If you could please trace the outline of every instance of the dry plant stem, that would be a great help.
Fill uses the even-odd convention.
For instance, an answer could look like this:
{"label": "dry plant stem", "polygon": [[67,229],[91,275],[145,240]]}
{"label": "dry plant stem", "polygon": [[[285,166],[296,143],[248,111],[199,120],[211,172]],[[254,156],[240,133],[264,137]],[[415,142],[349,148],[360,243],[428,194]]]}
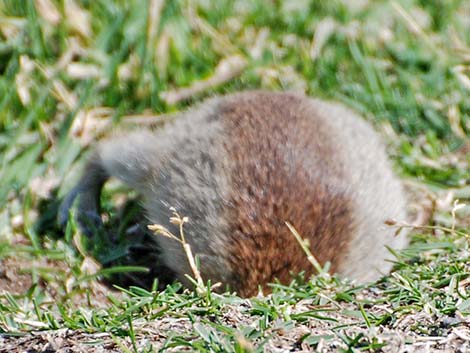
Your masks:
{"label": "dry plant stem", "polygon": [[465,72],[469,68],[463,65],[457,65],[451,70],[457,78],[462,86],[469,90],[470,90],[470,79],[465,73]]}
{"label": "dry plant stem", "polygon": [[403,19],[405,21],[409,31],[414,34],[420,37],[437,55],[442,56],[441,51],[437,49],[435,45],[429,36],[424,31],[421,27],[405,9],[399,4],[395,0],[391,4],[394,9]]}
{"label": "dry plant stem", "polygon": [[190,98],[211,88],[215,87],[232,79],[240,75],[245,69],[248,63],[241,55],[235,55],[224,59],[217,66],[214,74],[207,79],[193,82],[191,86],[169,91],[163,92],[160,95],[163,100],[168,104],[172,105]]}
{"label": "dry plant stem", "polygon": [[79,100],[77,96],[73,93],[68,90],[62,81],[56,78],[55,77],[57,73],[49,68],[45,67],[37,62],[33,61],[34,65],[43,76],[46,80],[52,80],[52,87],[51,91],[54,96],[61,102],[71,111],[76,108]]}
{"label": "dry plant stem", "polygon": [[147,39],[147,48],[155,48],[155,45],[159,27],[162,9],[163,9],[165,2],[164,0],[151,0],[149,4],[148,11],[148,16]]}
{"label": "dry plant stem", "polygon": [[320,57],[322,49],[328,40],[334,33],[337,27],[336,22],[330,17],[328,17],[321,21],[320,21],[315,30],[314,37],[312,41],[310,50],[309,54],[313,62]]}
{"label": "dry plant stem", "polygon": [[431,225],[417,226],[412,224],[404,223],[397,223],[393,221],[387,221],[386,224],[389,225],[396,225],[400,228],[420,229],[421,230],[440,230],[446,233],[454,234],[457,235],[469,238],[470,236],[468,233],[450,228],[441,226],[429,226]]}
{"label": "dry plant stem", "polygon": [[174,214],[177,218],[176,221],[179,226],[179,230],[181,242],[190,266],[197,283],[197,290],[199,294],[203,293],[205,289],[204,286],[204,281],[203,281],[199,270],[196,265],[195,258],[192,252],[190,245],[186,242],[184,234],[183,225],[188,221],[188,217],[180,217],[175,211]]}
{"label": "dry plant stem", "polygon": [[176,113],[174,114],[164,114],[156,115],[150,114],[128,115],[122,117],[120,121],[121,124],[126,124],[144,126],[149,126],[162,124],[173,121],[179,115]]}
{"label": "dry plant stem", "polygon": [[[206,293],[206,289],[202,277],[198,268],[197,267],[196,262],[189,243],[186,242],[183,229],[184,223],[188,222],[188,217],[182,217],[172,208],[173,213],[173,217],[170,218],[170,222],[174,224],[179,226],[179,238],[172,233],[166,228],[160,225],[149,225],[148,228],[156,233],[178,241],[182,246],[189,263],[191,270],[196,281],[196,292],[201,295]],[[214,288],[220,284],[217,284],[213,286]]]}
{"label": "dry plant stem", "polygon": [[311,252],[306,242],[300,235],[297,231],[289,222],[285,222],[290,231],[293,235],[307,256],[308,261],[313,265],[318,274],[322,274],[325,272],[320,264],[313,254]]}
{"label": "dry plant stem", "polygon": [[221,49],[220,54],[233,53],[241,53],[237,46],[233,45],[230,41],[227,36],[220,33],[205,20],[199,16],[194,6],[194,2],[189,2],[185,12],[185,16],[189,21],[193,29],[208,36],[218,44]]}
{"label": "dry plant stem", "polygon": [[199,294],[205,293],[205,288],[204,283],[200,274],[200,272],[197,267],[196,264],[191,248],[189,244],[185,242],[182,243],[182,244],[190,266],[197,283],[197,285],[196,289]]}
{"label": "dry plant stem", "polygon": [[455,200],[451,211],[452,219],[452,226],[451,228],[452,232],[455,232],[456,220],[456,211],[466,206],[465,204],[461,203],[459,203],[459,200]]}

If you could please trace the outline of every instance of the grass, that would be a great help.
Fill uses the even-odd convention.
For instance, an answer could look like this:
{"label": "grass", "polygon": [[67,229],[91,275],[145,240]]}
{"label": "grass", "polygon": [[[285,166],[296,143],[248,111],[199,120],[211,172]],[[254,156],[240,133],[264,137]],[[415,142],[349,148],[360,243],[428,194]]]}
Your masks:
{"label": "grass", "polygon": [[[454,207],[455,198],[465,205],[470,198],[470,160],[468,136],[470,129],[470,22],[470,7],[465,0],[329,1],[143,1],[54,1],[6,0],[0,3],[0,222],[0,318],[0,352],[29,347],[32,330],[56,330],[48,334],[85,345],[89,350],[105,347],[111,351],[139,352],[191,350],[205,352],[244,352],[313,349],[320,351],[384,351],[391,347],[406,347],[411,353],[426,346],[439,350],[459,348],[470,335],[466,326],[470,314],[468,237],[470,206]],[[122,237],[117,245],[104,239],[91,247],[70,226],[63,235],[54,222],[58,201],[75,181],[90,144],[114,124],[146,119],[179,110],[210,95],[250,88],[263,88],[273,90],[301,90],[309,94],[339,101],[360,112],[383,132],[398,171],[409,186],[420,209],[426,209],[430,215],[429,226],[413,230],[411,247],[396,255],[396,272],[365,288],[323,274],[309,281],[299,278],[287,287],[275,283],[272,296],[243,300],[230,294],[220,295],[206,291],[178,293],[178,284],[161,290],[156,282],[150,290],[139,288],[113,290],[97,280],[144,270],[138,263],[129,268],[121,264],[132,246]],[[111,184],[103,198],[106,215],[117,215],[115,205],[126,192]],[[35,342],[48,344],[48,339],[38,334]],[[106,265],[103,269],[90,254]],[[202,83],[203,91],[194,89]]]}

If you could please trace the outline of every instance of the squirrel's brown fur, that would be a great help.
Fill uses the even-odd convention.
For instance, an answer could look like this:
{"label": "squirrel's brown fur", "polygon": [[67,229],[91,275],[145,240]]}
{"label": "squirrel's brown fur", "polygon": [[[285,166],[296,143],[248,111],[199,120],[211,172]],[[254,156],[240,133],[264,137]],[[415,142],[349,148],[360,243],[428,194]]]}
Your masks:
{"label": "squirrel's brown fur", "polygon": [[[171,205],[190,220],[184,231],[194,254],[199,257],[202,277],[226,284],[243,296],[255,295],[259,287],[277,279],[284,283],[289,282],[292,274],[303,271],[311,275],[313,269],[302,249],[284,223],[289,221],[309,243],[312,252],[322,264],[330,260],[332,271],[360,280],[373,280],[390,269],[385,246],[400,248],[406,245],[406,238],[394,236],[395,230],[383,224],[389,218],[405,220],[405,199],[400,182],[394,175],[378,136],[367,123],[350,111],[339,105],[288,93],[246,92],[207,100],[197,108],[187,111],[172,124],[156,131],[140,130],[101,142],[89,162],[79,183],[64,201],[60,213],[61,222],[65,222],[74,199],[78,197],[78,218],[87,217],[99,224],[99,196],[102,185],[109,176],[117,177],[142,193],[149,223],[162,224],[178,233],[169,221]],[[191,272],[180,244],[168,238],[159,237],[163,263],[174,272],[182,282],[188,284],[184,274]]]}

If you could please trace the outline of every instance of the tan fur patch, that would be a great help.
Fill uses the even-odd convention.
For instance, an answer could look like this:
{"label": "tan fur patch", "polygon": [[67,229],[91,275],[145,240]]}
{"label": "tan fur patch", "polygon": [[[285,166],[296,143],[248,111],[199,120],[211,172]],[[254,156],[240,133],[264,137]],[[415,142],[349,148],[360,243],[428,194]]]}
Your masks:
{"label": "tan fur patch", "polygon": [[292,94],[269,94],[253,92],[234,96],[220,105],[220,113],[228,137],[223,144],[228,154],[228,169],[231,180],[231,193],[228,198],[224,216],[229,222],[229,251],[233,277],[233,285],[241,296],[255,295],[261,286],[278,279],[283,283],[289,283],[291,276],[304,270],[308,276],[314,269],[284,222],[288,221],[296,228],[303,238],[308,239],[311,251],[322,264],[331,260],[333,273],[338,267],[343,253],[348,251],[349,242],[354,230],[353,207],[346,185],[341,185],[337,180],[347,181],[346,171],[342,170],[341,158],[333,146],[341,141],[332,141],[327,126],[313,116],[315,112],[305,98]]}

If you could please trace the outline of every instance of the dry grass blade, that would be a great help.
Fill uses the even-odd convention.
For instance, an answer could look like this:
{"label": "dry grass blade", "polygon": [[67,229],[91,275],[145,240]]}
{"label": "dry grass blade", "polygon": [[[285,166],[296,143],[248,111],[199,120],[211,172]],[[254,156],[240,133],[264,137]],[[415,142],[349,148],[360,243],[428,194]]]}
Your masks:
{"label": "dry grass blade", "polygon": [[226,58],[221,61],[216,68],[214,75],[207,79],[194,82],[190,87],[183,88],[171,91],[162,92],[160,95],[163,100],[168,104],[172,105],[188,99],[209,89],[215,87],[236,77],[244,71],[248,64],[247,60],[243,57],[239,55],[235,55]]}
{"label": "dry grass blade", "polygon": [[393,1],[391,4],[395,10],[402,18],[404,20],[407,27],[410,32],[420,38],[437,54],[441,56],[443,55],[440,50],[438,50],[435,44],[429,36],[421,27],[415,19],[397,2]]}
{"label": "dry grass blade", "polygon": [[57,25],[61,20],[61,15],[54,4],[51,0],[35,0],[35,6],[40,15],[48,22],[53,25]]}
{"label": "dry grass blade", "polygon": [[452,69],[452,71],[462,85],[464,87],[468,90],[470,90],[470,78],[465,73],[470,71],[469,67],[462,65],[458,65]]}
{"label": "dry grass blade", "polygon": [[315,30],[314,37],[311,46],[310,52],[310,56],[312,60],[316,60],[320,55],[321,51],[325,44],[334,32],[336,28],[336,22],[332,18],[328,17],[321,21],[317,26]]}
{"label": "dry grass blade", "polygon": [[149,4],[148,17],[147,40],[147,46],[149,49],[155,47],[155,43],[157,36],[158,31],[160,22],[161,12],[165,4],[165,0],[151,0]]}
{"label": "dry grass blade", "polygon": [[84,38],[88,38],[91,37],[92,33],[90,22],[90,14],[85,10],[79,6],[75,0],[65,0],[64,7],[65,12],[67,21],[70,27]]}
{"label": "dry grass blade", "polygon": [[157,115],[149,113],[150,114],[146,114],[126,115],[120,118],[120,124],[136,125],[141,126],[155,126],[174,121],[179,114],[163,114]]}

